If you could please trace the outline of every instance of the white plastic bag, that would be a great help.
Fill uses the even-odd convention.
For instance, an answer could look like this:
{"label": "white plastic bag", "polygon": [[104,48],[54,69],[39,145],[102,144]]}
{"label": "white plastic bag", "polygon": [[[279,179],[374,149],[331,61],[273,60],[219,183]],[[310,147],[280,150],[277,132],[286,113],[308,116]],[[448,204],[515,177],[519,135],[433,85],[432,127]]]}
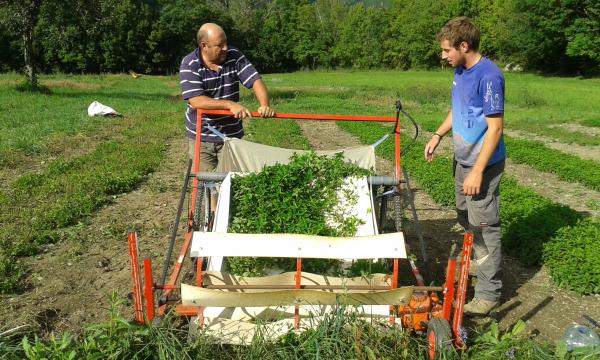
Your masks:
{"label": "white plastic bag", "polygon": [[112,108],[108,106],[102,104],[97,101],[94,101],[89,105],[88,110],[88,114],[90,117],[93,116],[121,116],[121,114],[117,112]]}

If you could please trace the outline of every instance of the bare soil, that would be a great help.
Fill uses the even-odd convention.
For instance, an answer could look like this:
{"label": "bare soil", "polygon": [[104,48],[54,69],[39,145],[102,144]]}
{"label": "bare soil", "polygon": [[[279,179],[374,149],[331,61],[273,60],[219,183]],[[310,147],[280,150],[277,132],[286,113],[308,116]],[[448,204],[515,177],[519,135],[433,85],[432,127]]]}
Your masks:
{"label": "bare soil", "polygon": [[590,127],[574,123],[563,123],[565,124],[550,125],[550,127],[553,127],[565,129],[566,131],[585,134],[591,134],[595,135],[600,136],[600,128],[594,127]]}
{"label": "bare soil", "polygon": [[[30,287],[23,294],[0,295],[0,333],[24,325],[20,332],[34,331],[42,335],[65,331],[77,334],[87,325],[108,319],[112,293],[125,300],[118,308],[126,318],[133,319],[130,268],[126,234],[128,229],[134,228],[138,231],[141,257],[152,257],[155,279],[160,276],[176,212],[186,164],[187,142],[182,136],[172,140],[161,167],[134,191],[115,197],[112,203],[82,223],[70,229],[70,240],[46,248],[42,254],[24,260],[30,270],[27,281]],[[545,268],[524,268],[513,259],[505,258],[503,279],[505,286],[503,304],[492,318],[498,320],[503,328],[509,328],[519,319],[525,319],[531,332],[539,332],[542,339],[558,340],[566,326],[574,322],[582,322],[581,314],[587,314],[600,321],[600,296],[582,296],[553,287]],[[455,214],[453,210],[440,207],[412,181],[415,192],[416,207],[432,264],[432,273],[424,276],[441,283],[451,241],[461,236],[455,229]],[[315,149],[334,149],[358,145],[359,141],[330,122],[301,122],[302,129]],[[406,228],[407,241],[410,249],[418,249],[413,225],[410,221]],[[392,174],[392,166],[387,160],[377,159],[378,174]]]}
{"label": "bare soil", "polygon": [[158,277],[162,272],[164,257],[167,250],[171,227],[174,221],[186,165],[187,143],[182,137],[171,142],[160,170],[150,175],[145,183],[130,193],[115,196],[113,202],[82,223],[72,228],[70,240],[46,248],[42,254],[25,260],[29,272],[27,281],[29,289],[22,294],[0,295],[0,332],[24,325],[22,332],[34,331],[42,335],[65,331],[78,334],[83,331],[85,325],[108,320],[112,293],[124,301],[119,308],[126,318],[133,319],[131,271],[126,236],[128,229],[137,229],[139,236],[141,258],[150,257],[153,261],[154,276]]}
{"label": "bare soil", "polygon": [[[504,255],[502,266],[503,270],[503,293],[502,304],[490,317],[466,319],[466,325],[475,328],[482,326],[494,320],[499,322],[501,329],[509,329],[520,319],[526,322],[528,331],[534,334],[539,334],[539,338],[548,341],[558,340],[564,332],[565,328],[573,323],[586,323],[581,315],[586,314],[600,320],[600,295],[582,296],[569,291],[558,289],[552,285],[550,277],[546,268],[529,268],[523,266],[516,260]],[[415,181],[410,180],[415,196],[415,204],[433,274],[425,274],[426,278],[441,284],[444,276],[451,242],[462,237],[456,225],[456,214],[454,210],[438,206],[419,186]],[[332,149],[356,146],[360,144],[359,140],[342,130],[333,123],[323,122],[300,122],[303,133],[315,149]],[[405,233],[407,245],[418,256],[418,240],[415,234],[413,217],[407,212],[409,220]],[[533,170],[508,165],[506,172],[518,178],[531,177]],[[383,175],[393,174],[393,164],[386,160],[377,158],[378,174]],[[545,183],[552,183],[552,186],[564,186],[568,189],[573,184],[555,183],[555,179],[546,178]],[[445,152],[452,150],[447,139],[440,149]],[[410,151],[423,151],[416,148]]]}

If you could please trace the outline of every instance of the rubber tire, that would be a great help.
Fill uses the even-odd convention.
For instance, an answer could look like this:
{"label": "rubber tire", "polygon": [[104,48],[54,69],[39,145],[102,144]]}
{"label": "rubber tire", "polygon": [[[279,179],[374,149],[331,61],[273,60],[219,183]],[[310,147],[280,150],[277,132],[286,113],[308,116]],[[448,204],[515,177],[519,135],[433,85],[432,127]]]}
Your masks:
{"label": "rubber tire", "polygon": [[440,318],[433,318],[429,320],[427,330],[428,350],[429,358],[433,360],[443,358],[444,354],[449,354],[452,350],[453,345],[452,344],[453,340],[450,326],[447,320]]}

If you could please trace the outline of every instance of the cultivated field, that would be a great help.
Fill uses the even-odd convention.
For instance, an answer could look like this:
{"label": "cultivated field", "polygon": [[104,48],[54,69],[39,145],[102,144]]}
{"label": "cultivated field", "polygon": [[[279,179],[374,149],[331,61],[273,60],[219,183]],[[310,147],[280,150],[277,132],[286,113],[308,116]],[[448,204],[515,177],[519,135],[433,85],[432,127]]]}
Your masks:
{"label": "cultivated field", "polygon": [[[176,77],[142,77],[136,80],[127,75],[42,77],[42,83],[50,89],[48,95],[16,92],[17,75],[1,75],[0,80],[0,296],[0,332],[24,325],[19,334],[83,333],[83,324],[105,322],[112,304],[116,307],[113,319],[119,314],[130,320],[132,313],[128,298],[130,282],[125,236],[127,229],[136,228],[140,233],[142,251],[161,266],[176,208],[186,160],[182,102]],[[520,317],[527,322],[527,332],[539,333],[543,341],[555,341],[570,322],[583,322],[582,313],[600,320],[600,113],[600,80],[544,77],[511,73],[506,74],[506,114],[507,170],[502,186],[502,214],[505,257],[505,303],[493,317],[503,330],[512,328]],[[445,139],[443,155],[429,166],[422,159],[422,147],[449,109],[452,72],[347,72],[335,71],[265,75],[275,109],[281,112],[378,115],[392,115],[397,97],[422,128],[415,144],[411,139],[414,130],[403,117],[404,141],[403,165],[407,168],[417,189],[417,205],[431,256],[435,261],[430,279],[440,282],[449,242],[455,236],[450,141]],[[249,120],[246,135],[254,141],[290,148],[318,148],[343,147],[373,142],[391,129],[377,124],[353,124],[325,125],[308,122]],[[94,99],[112,107],[125,116],[118,118],[88,118],[86,108]],[[380,174],[389,173],[389,160],[393,158],[391,142],[378,147]],[[505,352],[512,346],[530,355],[531,345],[508,343],[494,349]],[[251,92],[244,91],[242,101],[256,108]],[[409,246],[416,241],[408,226]],[[488,324],[472,323],[472,327],[487,329]],[[114,303],[112,294],[126,301]],[[534,348],[546,354],[553,352]]]}

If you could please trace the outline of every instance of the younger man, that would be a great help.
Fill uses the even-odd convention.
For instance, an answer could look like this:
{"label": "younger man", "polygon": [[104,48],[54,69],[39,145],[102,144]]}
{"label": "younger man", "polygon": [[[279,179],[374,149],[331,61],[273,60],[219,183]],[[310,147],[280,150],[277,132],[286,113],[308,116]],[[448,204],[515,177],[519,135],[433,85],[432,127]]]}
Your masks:
{"label": "younger man", "polygon": [[432,162],[435,151],[444,136],[452,129],[453,134],[455,191],[458,222],[466,229],[474,233],[474,255],[477,266],[477,281],[474,300],[465,305],[465,315],[486,315],[499,304],[502,284],[500,276],[501,254],[501,233],[499,214],[499,183],[504,171],[505,149],[503,138],[504,92],[504,78],[499,68],[491,61],[479,52],[480,32],[468,17],[458,17],[448,22],[437,35],[442,51],[442,57],[455,69],[452,91],[452,109],[425,147],[424,154],[427,161]]}

